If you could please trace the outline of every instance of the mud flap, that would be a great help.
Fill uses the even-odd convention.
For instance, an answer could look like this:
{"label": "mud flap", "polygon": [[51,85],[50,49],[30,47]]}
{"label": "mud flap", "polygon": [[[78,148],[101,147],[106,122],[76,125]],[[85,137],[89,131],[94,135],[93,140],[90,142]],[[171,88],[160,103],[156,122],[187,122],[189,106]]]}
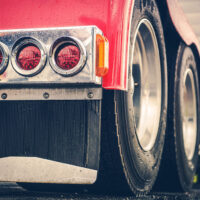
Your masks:
{"label": "mud flap", "polygon": [[[1,123],[0,130],[0,168],[7,168],[5,173],[10,173],[4,176],[0,176],[0,181],[36,182],[43,182],[83,184],[88,184],[92,183],[96,180],[96,176],[99,165],[100,133],[101,100],[95,100],[89,101],[83,100],[81,101],[77,100],[73,101],[69,100],[67,101],[9,101],[0,103],[0,119]],[[25,178],[27,176],[22,176],[21,170],[23,169],[25,173],[34,173],[34,165],[37,169],[38,173],[45,169],[43,163],[46,163],[47,171],[56,171],[56,167],[59,167],[63,169],[57,173],[49,173],[50,177],[47,181],[38,178],[33,180]],[[77,179],[73,179],[73,173],[65,173],[70,170],[75,171],[79,174]],[[18,167],[15,173],[11,173],[7,170],[17,164]],[[89,179],[88,172],[92,175],[92,179]],[[55,174],[60,175],[56,181]],[[43,172],[40,177],[45,177]],[[61,175],[63,172],[63,180],[62,182]],[[79,173],[81,169],[83,173]],[[41,171],[39,168],[41,165]]]}

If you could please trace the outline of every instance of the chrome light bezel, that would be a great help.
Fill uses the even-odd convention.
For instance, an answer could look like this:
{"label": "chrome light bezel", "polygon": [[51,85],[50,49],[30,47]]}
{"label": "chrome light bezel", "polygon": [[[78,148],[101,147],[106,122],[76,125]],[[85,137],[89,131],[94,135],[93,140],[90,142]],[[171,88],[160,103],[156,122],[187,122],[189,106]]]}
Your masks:
{"label": "chrome light bezel", "polygon": [[0,51],[2,52],[3,60],[2,58],[2,63],[0,65],[0,74],[4,72],[8,64],[9,60],[9,58],[8,54],[9,56],[8,49],[4,44],[0,42]]}
{"label": "chrome light bezel", "polygon": [[[41,42],[37,41],[39,40],[34,38],[28,37],[23,37],[18,40],[17,40],[13,46],[11,54],[11,61],[13,69],[19,74],[23,76],[33,76],[41,72],[45,65],[47,57],[46,52]],[[33,69],[29,70],[25,70],[20,67],[17,62],[17,56],[20,50],[27,45],[33,45],[37,47],[40,50],[41,54],[41,58],[39,64]]]}
{"label": "chrome light bezel", "polygon": [[[63,76],[73,76],[81,71],[84,67],[86,63],[87,59],[87,53],[85,48],[81,41],[76,38],[72,37],[62,37],[55,40],[50,49],[49,56],[49,58],[50,64],[53,70],[57,73]],[[72,44],[78,47],[80,51],[80,59],[78,63],[74,68],[67,70],[61,68],[57,65],[55,60],[56,52],[61,45],[65,45],[63,44]]]}

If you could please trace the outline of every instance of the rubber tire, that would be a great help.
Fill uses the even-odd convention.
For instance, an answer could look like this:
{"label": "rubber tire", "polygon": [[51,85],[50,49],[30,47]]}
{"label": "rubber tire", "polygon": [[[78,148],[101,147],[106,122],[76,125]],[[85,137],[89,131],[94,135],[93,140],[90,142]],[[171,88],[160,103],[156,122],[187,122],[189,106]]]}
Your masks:
{"label": "rubber tire", "polygon": [[[187,59],[185,63],[183,63],[182,58],[184,50],[187,46],[182,42],[181,42],[178,49],[175,67],[173,72],[169,75],[170,77],[170,81],[173,81],[172,88],[169,88],[169,107],[167,127],[167,132],[164,150],[163,156],[163,160],[161,166],[158,183],[156,183],[156,189],[160,191],[183,192],[191,192],[193,184],[193,179],[196,171],[198,158],[199,134],[199,129],[200,121],[199,116],[200,112],[199,101],[199,85],[198,78],[197,65],[193,54],[189,54]],[[184,72],[189,67],[192,69],[195,80],[196,89],[197,113],[197,137],[195,151],[193,158],[188,162],[184,149],[182,127],[181,129],[180,105],[179,94],[181,89],[180,84],[182,81]]]}
{"label": "rubber tire", "polygon": [[[140,21],[144,18],[147,18],[151,23],[154,28],[157,37],[160,56],[162,81],[162,97],[161,114],[157,138],[155,144],[151,150],[145,151],[142,149],[136,136],[134,118],[132,114],[133,110],[133,107],[127,107],[127,98],[128,92],[124,91],[114,91],[114,93],[108,92],[104,95],[102,113],[103,111],[102,126],[102,151],[99,176],[97,183],[105,179],[102,185],[113,189],[118,192],[120,191],[125,192],[131,191],[137,195],[146,193],[150,191],[156,179],[158,173],[164,142],[166,122],[167,104],[167,69],[165,47],[162,25],[157,6],[155,0],[142,1],[136,0],[133,11],[132,24],[130,42],[132,45],[133,43],[134,34]],[[111,126],[114,120],[116,126]],[[133,76],[132,75],[129,70],[129,76]],[[128,81],[130,85],[130,77]],[[129,60],[129,65],[132,63]]]}

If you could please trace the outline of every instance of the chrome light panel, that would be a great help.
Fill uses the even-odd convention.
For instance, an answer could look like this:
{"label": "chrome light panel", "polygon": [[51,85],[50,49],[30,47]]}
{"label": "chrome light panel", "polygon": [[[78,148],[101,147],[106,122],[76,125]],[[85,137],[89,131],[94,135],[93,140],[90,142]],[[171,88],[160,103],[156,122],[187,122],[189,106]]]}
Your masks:
{"label": "chrome light panel", "polygon": [[[103,34],[96,26],[82,26],[80,27],[49,28],[44,29],[40,29],[8,30],[0,31],[0,48],[2,43],[3,50],[7,56],[7,68],[4,64],[4,70],[2,70],[0,65],[0,85],[7,84],[47,84],[51,83],[60,84],[64,84],[68,83],[73,84],[80,83],[92,84],[101,85],[101,78],[97,77],[95,73],[95,62],[96,34]],[[59,68],[58,67],[53,59],[53,45],[58,41],[62,41],[61,37],[62,38],[69,38],[75,41],[78,45],[81,52],[81,57],[80,61],[76,67],[68,72]],[[24,70],[17,66],[16,61],[16,53],[19,48],[28,41],[34,44],[40,48],[41,52],[41,60],[38,66],[33,70]],[[9,55],[12,62],[8,61]],[[70,76],[66,74],[70,72]],[[6,61],[6,55],[5,57],[5,63]]]}

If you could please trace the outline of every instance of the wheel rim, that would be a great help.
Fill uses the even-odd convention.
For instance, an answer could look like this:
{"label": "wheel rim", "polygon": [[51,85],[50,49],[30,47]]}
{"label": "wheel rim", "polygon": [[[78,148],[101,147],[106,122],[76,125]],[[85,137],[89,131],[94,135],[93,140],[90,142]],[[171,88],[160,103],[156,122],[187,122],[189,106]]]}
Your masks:
{"label": "wheel rim", "polygon": [[149,20],[143,19],[139,24],[135,35],[133,48],[132,52],[132,85],[131,83],[132,97],[133,109],[136,127],[136,132],[138,140],[143,150],[148,151],[152,149],[155,143],[158,133],[161,111],[161,102],[162,94],[161,68],[159,50],[158,44],[155,32]]}
{"label": "wheel rim", "polygon": [[189,69],[187,69],[184,75],[183,84],[183,92],[181,95],[181,107],[182,111],[181,113],[182,125],[183,135],[184,147],[186,155],[188,160],[192,159],[194,155],[196,143],[197,129],[197,107],[196,98],[195,85],[194,76],[192,71],[189,67]]}

